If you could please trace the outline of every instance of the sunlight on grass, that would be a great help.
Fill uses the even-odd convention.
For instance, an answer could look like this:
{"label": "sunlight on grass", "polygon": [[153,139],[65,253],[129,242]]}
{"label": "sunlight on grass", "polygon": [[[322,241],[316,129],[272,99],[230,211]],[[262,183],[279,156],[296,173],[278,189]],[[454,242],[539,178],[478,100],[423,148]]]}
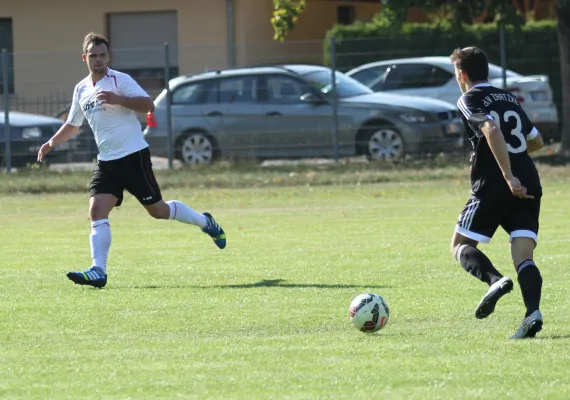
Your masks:
{"label": "sunlight on grass", "polygon": [[[111,214],[113,241],[109,262],[109,284],[103,291],[72,285],[64,273],[90,266],[86,193],[50,194],[5,194],[0,196],[0,228],[2,288],[0,292],[0,399],[55,399],[292,398],[485,399],[565,399],[570,398],[569,301],[568,209],[569,175],[556,170],[545,179],[540,238],[536,259],[544,277],[543,298],[544,329],[536,340],[508,342],[525,313],[518,287],[500,302],[495,313],[486,320],[476,320],[472,313],[486,287],[461,269],[448,253],[449,240],[457,217],[470,193],[465,171],[459,169],[435,179],[400,179],[384,183],[348,184],[348,176],[329,174],[331,186],[281,185],[247,186],[247,179],[235,188],[183,187],[167,186],[163,192],[165,199],[177,198],[199,211],[211,211],[228,235],[228,247],[221,252],[198,228],[173,221],[152,221],[132,196],[126,196],[124,205]],[[370,291],[383,294],[392,311],[388,325],[376,334],[366,335],[351,327],[347,308],[354,295]],[[484,250],[500,270],[515,277],[509,258],[507,235],[502,230]],[[76,180],[85,186],[89,176]]]}

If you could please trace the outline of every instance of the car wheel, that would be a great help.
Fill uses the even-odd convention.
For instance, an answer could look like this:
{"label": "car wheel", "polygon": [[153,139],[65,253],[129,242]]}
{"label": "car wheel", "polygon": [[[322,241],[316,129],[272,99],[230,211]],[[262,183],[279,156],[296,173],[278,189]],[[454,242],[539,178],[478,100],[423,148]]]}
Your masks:
{"label": "car wheel", "polygon": [[213,139],[204,133],[195,132],[187,134],[178,141],[177,153],[180,159],[183,163],[188,165],[209,164],[214,161],[216,153],[216,148]]}
{"label": "car wheel", "polygon": [[404,157],[404,142],[400,133],[393,128],[389,127],[385,127],[370,132],[366,146],[366,151],[367,157],[371,160],[397,161]]}

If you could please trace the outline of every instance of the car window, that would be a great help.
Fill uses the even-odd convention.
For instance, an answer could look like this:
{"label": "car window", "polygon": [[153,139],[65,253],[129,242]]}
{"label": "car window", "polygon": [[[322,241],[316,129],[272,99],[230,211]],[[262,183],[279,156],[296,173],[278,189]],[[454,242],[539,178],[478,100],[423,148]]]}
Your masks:
{"label": "car window", "polygon": [[380,82],[383,81],[384,75],[389,66],[385,65],[386,66],[381,66],[364,69],[350,75],[352,78],[369,87],[372,87],[376,85]]}
{"label": "car window", "polygon": [[[338,98],[347,98],[355,96],[369,94],[374,92],[370,88],[362,84],[356,80],[342,73],[335,71],[336,91]],[[333,83],[331,70],[316,70],[318,71],[308,73],[303,76],[314,88],[326,95],[330,94],[332,91]]]}
{"label": "car window", "polygon": [[385,80],[384,90],[391,90],[416,88],[435,87],[445,85],[453,76],[453,74],[436,66],[428,64],[395,64],[387,72]]}
{"label": "car window", "polygon": [[198,83],[192,83],[179,87],[173,92],[172,97],[172,102],[175,104],[195,104],[200,103],[200,95],[204,88],[204,84]]}
{"label": "car window", "polygon": [[267,100],[268,103],[277,104],[293,104],[302,103],[301,98],[302,96],[310,91],[307,85],[304,85],[300,82],[287,76],[281,76],[275,75],[273,76],[268,76],[265,80],[265,85]]}
{"label": "car window", "polygon": [[223,79],[219,82],[219,101],[224,104],[235,103],[253,103],[258,102],[256,78],[255,76],[236,77]]}

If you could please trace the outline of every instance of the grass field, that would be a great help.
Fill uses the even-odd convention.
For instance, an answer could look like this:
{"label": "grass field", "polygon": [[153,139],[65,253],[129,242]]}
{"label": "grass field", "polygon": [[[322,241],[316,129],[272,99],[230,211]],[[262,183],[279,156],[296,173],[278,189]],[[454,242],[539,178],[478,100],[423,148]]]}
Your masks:
{"label": "grass field", "polygon": [[[100,290],[72,285],[64,273],[90,266],[86,193],[0,194],[1,289],[0,294],[0,399],[366,399],[570,399],[570,297],[569,212],[570,174],[561,167],[545,175],[540,240],[535,258],[544,278],[542,309],[546,324],[538,339],[513,342],[506,339],[519,327],[524,312],[519,287],[501,301],[493,315],[482,321],[474,319],[474,309],[487,287],[463,271],[448,253],[449,241],[456,218],[469,194],[464,171],[442,174],[440,179],[413,179],[356,185],[345,182],[333,185],[286,184],[241,188],[176,187],[168,184],[163,196],[183,201],[200,211],[211,211],[228,233],[228,248],[220,252],[198,228],[171,221],[156,221],[149,218],[131,196],[111,216],[113,243],[110,256],[108,287]],[[347,308],[353,297],[368,290],[385,296],[392,312],[387,326],[377,334],[366,335],[351,327]],[[515,278],[509,259],[507,235],[501,231],[484,249],[499,269]]]}

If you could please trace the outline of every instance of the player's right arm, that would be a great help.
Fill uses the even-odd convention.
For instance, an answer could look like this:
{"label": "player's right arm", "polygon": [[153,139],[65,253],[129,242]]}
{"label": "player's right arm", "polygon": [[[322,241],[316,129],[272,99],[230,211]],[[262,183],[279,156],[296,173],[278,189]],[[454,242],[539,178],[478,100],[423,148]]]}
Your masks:
{"label": "player's right arm", "polygon": [[43,144],[38,152],[38,156],[37,158],[38,162],[42,162],[46,154],[50,152],[55,146],[64,143],[78,134],[81,126],[83,124],[84,116],[79,103],[78,94],[78,85],[74,90],[72,103],[68,117],[66,122],[47,142]]}

